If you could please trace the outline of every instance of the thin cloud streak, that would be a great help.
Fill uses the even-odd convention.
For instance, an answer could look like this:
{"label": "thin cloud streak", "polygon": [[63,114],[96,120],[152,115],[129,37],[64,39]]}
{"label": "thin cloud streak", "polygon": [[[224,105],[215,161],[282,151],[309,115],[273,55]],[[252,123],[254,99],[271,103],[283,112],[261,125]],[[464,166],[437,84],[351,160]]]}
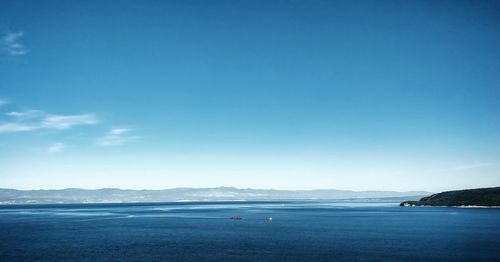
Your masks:
{"label": "thin cloud streak", "polygon": [[62,151],[68,147],[65,143],[60,142],[56,142],[49,146],[47,150],[50,153],[57,153]]}
{"label": "thin cloud streak", "polygon": [[117,146],[125,144],[138,139],[141,137],[137,136],[127,136],[126,134],[130,132],[132,130],[125,128],[114,128],[116,129],[111,129],[106,135],[102,137],[97,140],[97,144],[101,146]]}
{"label": "thin cloud streak", "polygon": [[84,114],[82,115],[51,115],[44,118],[41,124],[42,128],[55,129],[67,129],[77,125],[93,125],[98,123],[97,119],[94,115],[88,114]]}
{"label": "thin cloud streak", "polygon": [[[32,132],[40,130],[64,130],[79,126],[94,125],[99,123],[99,119],[93,114],[84,114],[68,115],[50,114],[41,110],[29,109],[31,110],[19,111],[11,111],[2,114],[10,120],[0,124],[0,134],[13,133],[23,133]],[[115,146],[122,145],[141,138],[140,136],[128,135],[131,130],[127,128],[115,128],[109,130],[105,135],[96,139],[97,145],[102,146]],[[47,149],[47,152],[53,153],[62,151],[68,146],[61,142],[51,144]]]}
{"label": "thin cloud streak", "polygon": [[26,119],[35,118],[40,116],[43,115],[43,112],[39,110],[28,110],[26,111],[20,112],[14,111],[6,113],[5,114],[5,115],[19,119]]}
{"label": "thin cloud streak", "polygon": [[6,100],[1,98],[0,99],[0,107],[4,106],[10,103]]}
{"label": "thin cloud streak", "polygon": [[130,131],[129,129],[125,128],[116,128],[118,129],[113,129],[109,131],[109,134],[112,135],[121,135]]}
{"label": "thin cloud streak", "polygon": [[0,125],[0,133],[9,133],[24,132],[45,129],[54,129],[59,130],[71,128],[75,126],[88,125],[94,125],[98,123],[97,117],[91,114],[71,115],[47,115],[37,109],[24,112],[11,112],[6,115],[16,118],[15,122],[4,123]]}
{"label": "thin cloud streak", "polygon": [[37,127],[28,125],[13,123],[8,123],[6,124],[0,125],[0,134],[3,133],[9,133],[24,132],[31,131],[37,129]]}
{"label": "thin cloud streak", "polygon": [[10,32],[4,35],[0,40],[0,52],[7,55],[17,56],[20,55],[24,55],[28,53],[29,51],[24,45],[19,42],[20,39],[24,36],[24,32],[23,31],[19,31],[17,32]]}

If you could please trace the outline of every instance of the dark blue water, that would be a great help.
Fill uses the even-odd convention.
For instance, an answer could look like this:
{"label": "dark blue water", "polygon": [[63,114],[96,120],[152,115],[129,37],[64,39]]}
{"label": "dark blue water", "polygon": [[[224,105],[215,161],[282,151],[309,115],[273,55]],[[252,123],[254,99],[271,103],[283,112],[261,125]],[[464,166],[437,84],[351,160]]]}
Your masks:
{"label": "dark blue water", "polygon": [[[96,205],[33,206],[17,207],[0,207],[0,261],[42,260],[47,261],[70,260],[98,261],[103,260],[136,261],[178,261],[334,261],[500,261],[500,209],[424,208],[402,208],[398,204],[283,202],[253,203],[242,202],[238,203],[203,203]],[[232,220],[228,217],[240,215],[242,220]],[[269,216],[273,217],[272,223],[265,219]]]}

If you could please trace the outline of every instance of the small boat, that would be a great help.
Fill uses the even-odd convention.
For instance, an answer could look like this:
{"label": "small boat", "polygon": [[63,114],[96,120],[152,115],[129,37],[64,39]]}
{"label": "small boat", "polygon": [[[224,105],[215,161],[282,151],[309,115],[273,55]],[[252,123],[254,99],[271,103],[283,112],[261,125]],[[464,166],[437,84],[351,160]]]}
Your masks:
{"label": "small boat", "polygon": [[241,220],[243,219],[239,216],[233,216],[231,217],[230,218],[230,219],[235,220]]}
{"label": "small boat", "polygon": [[268,219],[267,220],[270,222],[272,222],[273,218],[270,216],[266,218]]}

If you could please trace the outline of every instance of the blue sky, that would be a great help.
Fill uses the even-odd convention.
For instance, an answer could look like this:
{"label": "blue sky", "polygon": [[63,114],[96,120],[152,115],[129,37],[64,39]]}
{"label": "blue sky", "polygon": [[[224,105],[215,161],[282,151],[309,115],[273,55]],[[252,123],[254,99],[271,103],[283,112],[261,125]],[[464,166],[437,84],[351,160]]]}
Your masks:
{"label": "blue sky", "polygon": [[0,187],[27,189],[79,187],[164,188],[225,186],[290,189],[332,188],[362,190],[441,190],[500,185],[500,31],[499,4],[494,1],[298,1],[1,1],[0,7]]}

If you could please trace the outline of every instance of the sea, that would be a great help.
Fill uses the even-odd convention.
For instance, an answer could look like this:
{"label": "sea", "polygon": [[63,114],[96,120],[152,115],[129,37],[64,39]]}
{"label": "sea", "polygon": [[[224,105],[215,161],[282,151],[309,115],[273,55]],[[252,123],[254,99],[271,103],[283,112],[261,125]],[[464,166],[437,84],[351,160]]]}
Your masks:
{"label": "sea", "polygon": [[[500,208],[399,207],[399,203],[355,202],[267,201],[263,202],[193,202],[171,203],[25,205],[19,206],[0,206],[0,261],[500,261]],[[242,219],[230,219],[238,216]]]}

